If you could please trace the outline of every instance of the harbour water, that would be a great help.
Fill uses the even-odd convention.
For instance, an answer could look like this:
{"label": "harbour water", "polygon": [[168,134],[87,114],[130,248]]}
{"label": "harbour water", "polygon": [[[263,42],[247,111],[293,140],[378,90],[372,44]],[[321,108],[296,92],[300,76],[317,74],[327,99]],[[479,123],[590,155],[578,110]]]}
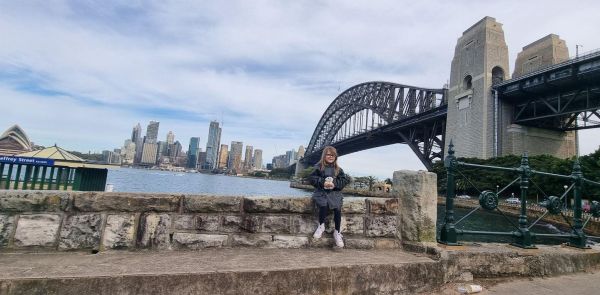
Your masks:
{"label": "harbour water", "polygon": [[289,181],[281,181],[251,178],[195,173],[174,172],[166,171],[140,169],[123,168],[119,169],[109,170],[108,175],[107,183],[113,185],[113,191],[118,192],[141,192],[164,193],[207,194],[220,195],[253,196],[309,196],[310,192],[289,187]]}

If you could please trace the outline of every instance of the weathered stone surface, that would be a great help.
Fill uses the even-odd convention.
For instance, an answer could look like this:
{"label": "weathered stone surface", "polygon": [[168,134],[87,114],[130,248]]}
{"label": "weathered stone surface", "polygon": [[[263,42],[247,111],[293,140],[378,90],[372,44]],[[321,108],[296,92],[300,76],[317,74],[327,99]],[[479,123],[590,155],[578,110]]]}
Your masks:
{"label": "weathered stone surface", "polygon": [[220,196],[212,196],[190,195],[186,195],[184,198],[184,208],[185,212],[197,212],[201,213],[220,212],[240,212],[242,200],[242,197]]}
{"label": "weathered stone surface", "polygon": [[366,213],[366,201],[365,203],[366,198],[362,197],[347,197],[343,199],[342,212],[344,214],[362,214]]}
{"label": "weathered stone surface", "polygon": [[261,232],[282,233],[290,233],[290,216],[263,216],[262,221]]}
{"label": "weathered stone surface", "polygon": [[286,236],[278,235],[274,235],[273,238],[272,247],[279,248],[302,248],[307,246],[308,244],[308,237]]}
{"label": "weathered stone surface", "polygon": [[373,239],[361,238],[344,238],[345,248],[354,249],[371,249],[375,248],[375,242]]}
{"label": "weathered stone surface", "polygon": [[436,242],[437,197],[437,174],[423,171],[411,171],[403,170],[394,172],[394,180],[393,178],[394,191],[398,193],[400,210],[399,234],[402,240],[424,242]]}
{"label": "weathered stone surface", "polygon": [[364,219],[362,215],[357,215],[359,216],[354,215],[352,216],[342,215],[341,223],[341,227],[340,228],[342,233],[356,235],[363,235],[364,233]]}
{"label": "weathered stone surface", "polygon": [[315,230],[318,225],[317,217],[312,216],[308,215],[291,215],[291,233],[295,234],[306,235],[314,233]]}
{"label": "weathered stone surface", "polygon": [[228,216],[221,216],[221,226],[220,231],[225,232],[240,232],[242,227],[242,217],[238,215],[230,215]]}
{"label": "weathered stone surface", "polygon": [[173,224],[175,229],[178,230],[191,230],[195,229],[195,216],[190,214],[177,214],[173,216]]}
{"label": "weathered stone surface", "polygon": [[139,235],[141,238],[139,241],[139,245],[142,247],[162,249],[170,249],[169,231],[171,224],[171,217],[167,214],[148,214],[141,217],[140,231]]}
{"label": "weathered stone surface", "polygon": [[374,240],[375,248],[378,249],[393,249],[402,248],[401,242],[397,239],[383,239],[379,238]]}
{"label": "weathered stone surface", "polygon": [[373,214],[397,215],[399,212],[399,198],[368,198],[367,201],[370,213]]}
{"label": "weathered stone surface", "polygon": [[114,249],[131,248],[135,246],[135,220],[136,216],[133,214],[120,214],[116,215],[108,215],[102,240],[103,249]]}
{"label": "weathered stone surface", "polygon": [[236,247],[236,246],[249,247],[266,247],[271,244],[273,239],[271,235],[267,234],[247,234],[243,235],[239,234],[233,234],[231,241],[231,246]]}
{"label": "weathered stone surface", "polygon": [[313,209],[312,199],[307,197],[301,198],[294,198],[272,197],[256,196],[258,197],[245,197],[243,201],[243,207],[245,212],[252,213],[311,213]]}
{"label": "weathered stone surface", "polygon": [[223,247],[227,245],[228,236],[226,235],[200,234],[190,233],[175,233],[173,236],[173,240],[177,248],[184,248],[196,250],[204,248],[219,248]]}
{"label": "weathered stone surface", "polygon": [[18,247],[38,246],[45,247],[50,247],[54,246],[56,240],[61,219],[61,215],[43,214],[37,214],[35,215],[21,215],[18,221],[16,231],[14,238],[14,244]]}
{"label": "weathered stone surface", "polygon": [[243,232],[247,232],[254,233],[259,231],[261,227],[261,222],[262,218],[260,216],[252,215],[243,215],[242,217],[242,221],[240,227],[241,231]]}
{"label": "weathered stone surface", "polygon": [[0,212],[45,212],[68,211],[70,204],[70,198],[69,193],[56,191],[39,191],[17,190],[0,190]]}
{"label": "weathered stone surface", "polygon": [[100,214],[83,214],[81,215],[73,215],[68,217],[63,223],[60,235],[59,248],[67,250],[74,249],[99,249],[102,218]]}
{"label": "weathered stone surface", "polygon": [[161,194],[152,194],[146,193],[142,194],[126,193],[98,192],[85,192],[74,195],[73,204],[74,209],[79,211],[86,212],[112,211],[125,212],[177,212],[179,207],[181,196],[177,195]]}
{"label": "weathered stone surface", "polygon": [[15,217],[13,216],[4,215],[0,215],[0,247],[4,247],[8,245],[10,237],[14,229],[14,221]]}
{"label": "weathered stone surface", "polygon": [[366,232],[367,236],[374,237],[393,237],[397,236],[397,223],[398,217],[394,216],[368,216],[366,222],[366,227],[367,225]]}
{"label": "weathered stone surface", "polygon": [[312,247],[320,248],[333,247],[335,244],[331,234],[327,233],[324,233],[322,237],[318,239],[314,239],[311,234],[309,238],[309,246]]}
{"label": "weathered stone surface", "polygon": [[219,230],[219,226],[221,221],[221,217],[217,215],[197,215],[195,219],[196,227],[197,230],[208,232],[215,232]]}

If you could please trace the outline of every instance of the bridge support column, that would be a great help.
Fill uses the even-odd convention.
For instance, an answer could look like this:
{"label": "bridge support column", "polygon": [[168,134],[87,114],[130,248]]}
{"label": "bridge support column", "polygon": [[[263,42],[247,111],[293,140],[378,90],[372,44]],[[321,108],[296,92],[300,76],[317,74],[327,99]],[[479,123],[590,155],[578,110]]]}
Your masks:
{"label": "bridge support column", "polygon": [[301,172],[307,168],[308,168],[308,165],[303,163],[301,158],[296,162],[295,177],[297,178],[299,177]]}

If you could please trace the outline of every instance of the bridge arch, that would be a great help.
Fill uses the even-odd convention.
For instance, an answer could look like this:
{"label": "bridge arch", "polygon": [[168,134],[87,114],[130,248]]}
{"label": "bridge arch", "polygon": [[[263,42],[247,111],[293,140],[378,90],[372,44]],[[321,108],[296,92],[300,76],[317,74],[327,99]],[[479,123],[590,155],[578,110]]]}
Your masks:
{"label": "bridge arch", "polygon": [[[436,117],[443,116],[445,120],[446,102],[445,89],[435,89],[423,88],[388,82],[375,81],[358,84],[346,90],[336,97],[324,112],[315,129],[305,153],[304,164],[314,164],[318,159],[323,146],[331,145],[336,147],[340,155],[346,154],[375,147],[397,143],[415,144],[411,149],[422,151],[421,155],[417,154],[426,167],[431,168],[431,146],[440,144],[443,149],[443,140],[432,140],[428,138],[429,143],[425,143],[420,139],[415,139],[423,133],[427,133],[429,138],[435,132],[437,137],[443,136],[443,122],[439,122],[433,126],[437,131],[411,132],[406,127],[416,127],[420,121],[419,117],[427,118],[431,121],[436,121]],[[418,119],[414,121],[412,125],[409,119]],[[421,127],[431,128],[432,126],[426,125]],[[387,127],[395,127],[388,131]],[[403,126],[399,123],[408,123]],[[430,117],[433,113],[435,118]]]}

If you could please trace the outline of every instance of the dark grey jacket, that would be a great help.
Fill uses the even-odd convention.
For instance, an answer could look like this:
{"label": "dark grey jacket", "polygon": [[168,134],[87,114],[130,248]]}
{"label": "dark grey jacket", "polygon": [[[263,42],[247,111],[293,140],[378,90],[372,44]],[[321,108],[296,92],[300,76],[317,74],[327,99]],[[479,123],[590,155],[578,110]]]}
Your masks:
{"label": "dark grey jacket", "polygon": [[[341,191],[351,180],[349,176],[345,175],[344,171],[340,168],[338,175],[334,178],[334,170],[333,166],[326,166],[322,172],[320,169],[320,165],[316,164],[314,172],[308,177],[310,182],[315,188],[312,197],[316,204],[320,207],[327,206],[331,209],[341,209],[343,200],[343,196]],[[330,190],[324,189],[325,177],[333,177],[334,189]]]}

